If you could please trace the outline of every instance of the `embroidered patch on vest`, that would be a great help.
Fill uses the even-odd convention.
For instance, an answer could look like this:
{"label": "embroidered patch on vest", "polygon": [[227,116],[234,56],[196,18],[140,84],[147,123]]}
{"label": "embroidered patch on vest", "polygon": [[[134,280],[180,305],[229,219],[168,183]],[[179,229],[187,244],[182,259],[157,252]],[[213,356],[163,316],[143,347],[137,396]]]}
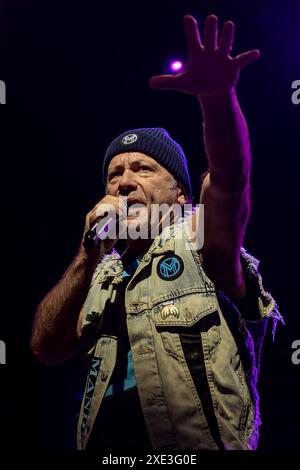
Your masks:
{"label": "embroidered patch on vest", "polygon": [[184,264],[182,259],[179,256],[175,255],[165,255],[159,262],[157,268],[157,273],[160,278],[164,280],[170,281],[174,280],[179,277],[182,273],[184,268]]}
{"label": "embroidered patch on vest", "polygon": [[85,429],[89,414],[92,400],[94,392],[96,381],[98,375],[101,362],[101,358],[93,358],[88,377],[85,394],[83,410],[83,415],[81,428],[81,432],[83,433]]}

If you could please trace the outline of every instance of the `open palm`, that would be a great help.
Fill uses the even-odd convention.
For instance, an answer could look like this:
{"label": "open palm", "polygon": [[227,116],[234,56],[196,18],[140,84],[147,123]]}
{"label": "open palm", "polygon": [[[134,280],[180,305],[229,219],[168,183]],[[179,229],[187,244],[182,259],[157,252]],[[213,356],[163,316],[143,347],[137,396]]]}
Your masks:
{"label": "open palm", "polygon": [[242,53],[235,57],[230,57],[234,36],[234,24],[230,21],[225,22],[221,31],[219,43],[218,42],[218,20],[215,15],[211,15],[206,18],[204,29],[203,42],[202,42],[196,20],[193,16],[189,15],[184,17],[184,24],[186,37],[188,58],[186,67],[184,71],[175,75],[161,75],[152,77],[149,83],[152,88],[159,89],[168,89],[201,96],[201,95],[222,94],[227,92],[236,85],[241,68],[256,60],[261,53],[257,50],[253,50]]}

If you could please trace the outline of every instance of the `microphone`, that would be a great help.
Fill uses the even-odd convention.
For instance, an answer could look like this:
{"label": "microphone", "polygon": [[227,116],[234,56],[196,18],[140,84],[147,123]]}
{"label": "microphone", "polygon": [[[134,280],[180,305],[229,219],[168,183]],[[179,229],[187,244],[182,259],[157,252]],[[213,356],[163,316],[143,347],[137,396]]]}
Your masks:
{"label": "microphone", "polygon": [[107,238],[108,234],[114,223],[114,218],[108,216],[94,224],[92,228],[86,233],[83,243],[84,249],[90,250],[96,248],[101,242]]}

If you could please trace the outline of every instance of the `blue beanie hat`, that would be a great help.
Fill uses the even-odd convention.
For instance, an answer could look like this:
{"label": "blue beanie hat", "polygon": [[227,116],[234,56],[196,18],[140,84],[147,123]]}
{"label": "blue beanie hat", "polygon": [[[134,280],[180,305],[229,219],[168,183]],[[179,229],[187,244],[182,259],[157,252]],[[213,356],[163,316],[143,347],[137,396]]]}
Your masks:
{"label": "blue beanie hat", "polygon": [[104,182],[106,183],[108,166],[110,161],[115,155],[128,152],[141,152],[153,158],[163,166],[180,182],[181,182],[187,191],[189,196],[191,196],[192,191],[189,173],[188,172],[187,161],[184,152],[180,145],[173,140],[165,129],[161,128],[141,128],[139,129],[129,130],[123,133],[114,139],[108,147],[104,157],[102,170]]}

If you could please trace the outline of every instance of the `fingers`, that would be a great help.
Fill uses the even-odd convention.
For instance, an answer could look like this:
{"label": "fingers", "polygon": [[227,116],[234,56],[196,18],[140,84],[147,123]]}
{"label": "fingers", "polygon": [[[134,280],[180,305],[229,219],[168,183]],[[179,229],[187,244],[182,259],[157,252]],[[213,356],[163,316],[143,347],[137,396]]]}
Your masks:
{"label": "fingers", "polygon": [[100,201],[99,201],[93,209],[92,212],[94,212],[94,216],[98,219],[103,216],[112,215],[116,218],[121,218],[126,216],[127,204],[127,196],[121,196],[117,197],[115,196],[107,195]]}
{"label": "fingers", "polygon": [[187,14],[184,18],[184,24],[186,40],[187,45],[188,57],[191,58],[198,51],[202,44],[201,43],[201,39],[196,19],[192,16]]}
{"label": "fingers", "polygon": [[219,44],[219,50],[223,55],[227,56],[230,52],[232,47],[234,35],[234,31],[235,27],[233,22],[232,21],[228,21],[224,23],[221,34]]}
{"label": "fingers", "polygon": [[116,207],[113,205],[109,203],[101,203],[96,206],[94,213],[95,220],[99,219],[101,217],[106,216],[110,214],[116,214],[116,216],[119,212],[118,207]]}
{"label": "fingers", "polygon": [[233,60],[238,67],[241,68],[242,68],[248,65],[256,60],[260,57],[260,51],[256,49],[257,50],[252,50],[241,54],[234,58]]}
{"label": "fingers", "polygon": [[206,18],[204,26],[204,45],[206,50],[209,51],[214,51],[217,47],[218,25],[218,18],[214,15],[210,15]]}
{"label": "fingers", "polygon": [[[117,241],[120,234],[120,225],[123,214],[123,207],[126,204],[122,197],[107,195],[100,200],[86,216],[84,231],[81,244],[80,253],[85,255],[90,254],[103,254],[113,248]],[[125,211],[124,217],[126,217],[126,213]],[[101,245],[99,242],[101,239]],[[89,234],[88,232],[92,230]]]}
{"label": "fingers", "polygon": [[115,217],[119,216],[120,208],[122,209],[121,202],[117,197],[106,195],[99,201],[87,215],[86,220],[87,229],[90,229],[92,225],[94,225],[100,218],[105,217],[109,214],[115,214]]}

